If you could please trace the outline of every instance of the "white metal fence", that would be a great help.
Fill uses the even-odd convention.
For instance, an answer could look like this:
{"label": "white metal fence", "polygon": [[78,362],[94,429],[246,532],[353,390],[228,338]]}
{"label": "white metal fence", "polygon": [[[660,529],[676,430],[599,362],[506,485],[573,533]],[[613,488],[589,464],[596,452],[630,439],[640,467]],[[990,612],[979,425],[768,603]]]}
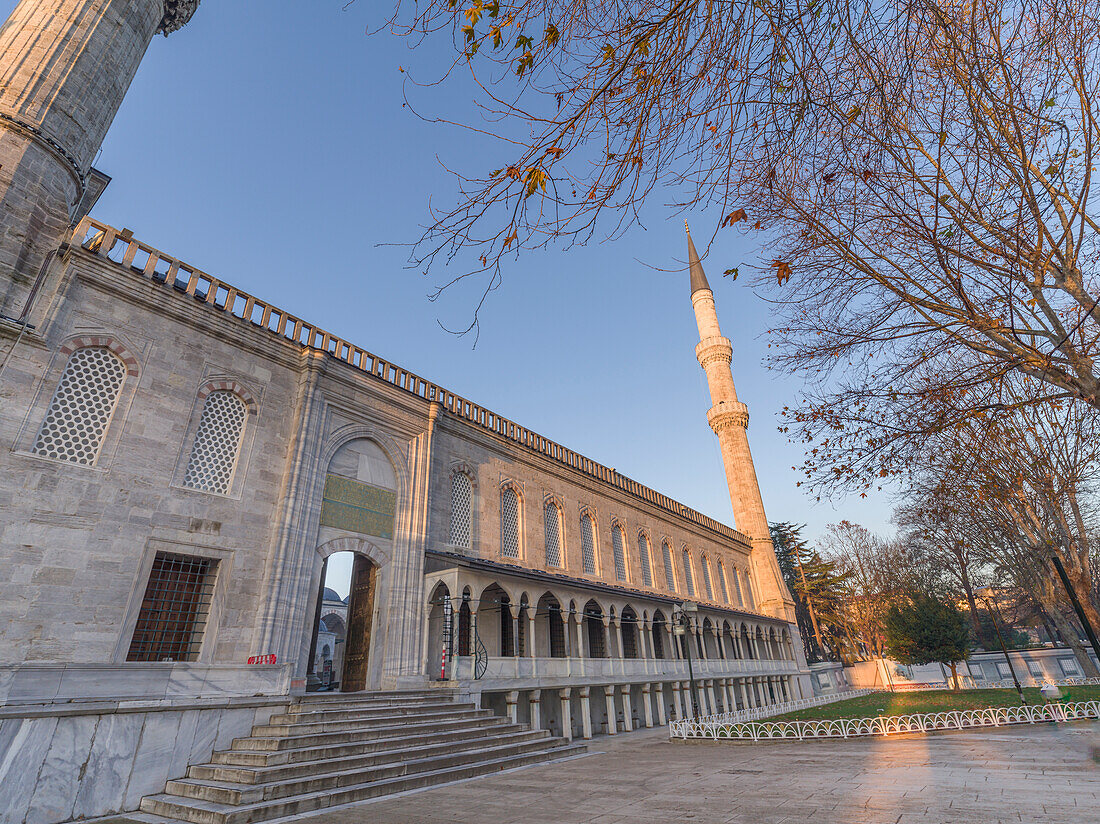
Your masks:
{"label": "white metal fence", "polygon": [[812,707],[824,705],[881,691],[876,689],[864,688],[809,698],[805,698],[773,705],[751,708],[739,711],[701,716],[697,719],[674,721],[670,722],[670,737],[685,737],[677,734],[678,725],[693,724],[715,724],[720,725],[737,724],[788,713]]}
{"label": "white metal fence", "polygon": [[933,713],[830,720],[770,722],[717,723],[705,720],[673,722],[670,726],[673,738],[690,739],[772,740],[822,738],[846,738],[927,732],[1047,722],[1100,719],[1100,700],[1071,703],[1055,703]]}

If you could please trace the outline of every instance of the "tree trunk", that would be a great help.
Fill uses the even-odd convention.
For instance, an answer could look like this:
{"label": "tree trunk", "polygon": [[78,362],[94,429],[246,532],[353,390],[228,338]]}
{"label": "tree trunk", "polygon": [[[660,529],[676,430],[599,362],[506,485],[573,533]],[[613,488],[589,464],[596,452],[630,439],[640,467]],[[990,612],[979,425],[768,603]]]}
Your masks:
{"label": "tree trunk", "polygon": [[975,642],[984,648],[978,614],[978,609],[968,573],[968,566],[963,557],[961,550],[954,548],[953,552],[959,565],[960,576],[970,611],[970,619],[974,635]]}
{"label": "tree trunk", "polygon": [[952,691],[956,692],[960,691],[957,669],[957,662],[950,662],[949,665],[952,675]]}
{"label": "tree trunk", "polygon": [[1057,609],[1049,610],[1050,617],[1062,638],[1070,648],[1081,667],[1085,677],[1100,677],[1100,672],[1086,648],[1081,642],[1077,628]]}

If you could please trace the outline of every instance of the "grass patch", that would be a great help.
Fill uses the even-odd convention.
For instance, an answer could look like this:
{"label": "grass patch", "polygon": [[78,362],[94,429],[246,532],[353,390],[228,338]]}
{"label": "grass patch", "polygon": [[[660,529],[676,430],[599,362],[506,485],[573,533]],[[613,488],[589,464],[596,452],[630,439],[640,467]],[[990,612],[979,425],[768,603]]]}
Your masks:
{"label": "grass patch", "polygon": [[[900,715],[1013,706],[1020,704],[1018,696],[1014,689],[983,689],[979,690],[964,690],[957,693],[948,690],[904,693],[880,692],[764,719],[768,721],[813,720],[832,720],[844,718],[864,718],[885,715]],[[1100,700],[1100,686],[1060,687],[1065,700],[1074,701]],[[1038,688],[1025,688],[1024,693],[1029,704],[1039,704],[1044,701]]]}

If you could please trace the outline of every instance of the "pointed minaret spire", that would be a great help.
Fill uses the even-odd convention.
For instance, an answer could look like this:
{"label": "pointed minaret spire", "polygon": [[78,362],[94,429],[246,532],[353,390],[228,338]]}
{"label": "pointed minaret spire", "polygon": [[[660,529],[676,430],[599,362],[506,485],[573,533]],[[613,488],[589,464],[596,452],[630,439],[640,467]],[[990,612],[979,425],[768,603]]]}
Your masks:
{"label": "pointed minaret spire", "polygon": [[751,540],[752,588],[759,610],[793,622],[795,618],[793,601],[782,578],[776,559],[747,436],[749,414],[746,405],[738,401],[731,370],[732,343],[721,334],[714,298],[688,229],[688,246],[692,302],[700,337],[696,350],[697,359],[706,374],[712,402],[707,419],[720,444],[737,529]]}

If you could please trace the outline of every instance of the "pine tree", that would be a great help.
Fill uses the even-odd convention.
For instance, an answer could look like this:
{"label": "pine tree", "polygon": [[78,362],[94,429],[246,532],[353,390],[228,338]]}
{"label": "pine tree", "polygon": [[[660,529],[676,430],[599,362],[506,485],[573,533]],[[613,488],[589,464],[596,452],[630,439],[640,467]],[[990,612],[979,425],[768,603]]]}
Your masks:
{"label": "pine tree", "polygon": [[935,663],[948,664],[952,674],[953,690],[959,690],[957,664],[969,656],[969,635],[966,618],[954,604],[944,602],[925,594],[915,594],[908,602],[892,606],[887,613],[884,624],[886,647],[890,656],[900,663],[907,665]]}

